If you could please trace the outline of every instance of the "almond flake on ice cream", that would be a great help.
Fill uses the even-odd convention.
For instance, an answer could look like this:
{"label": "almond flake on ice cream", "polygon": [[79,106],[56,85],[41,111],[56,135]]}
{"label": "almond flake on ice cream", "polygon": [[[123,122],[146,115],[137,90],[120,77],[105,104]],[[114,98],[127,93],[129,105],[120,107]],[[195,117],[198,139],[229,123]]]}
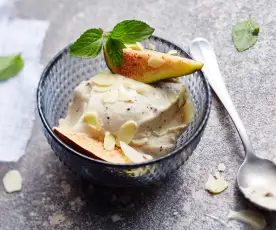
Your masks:
{"label": "almond flake on ice cream", "polygon": [[85,114],[83,118],[83,121],[88,124],[94,126],[96,130],[101,130],[101,123],[99,119],[98,121],[97,114],[95,113],[91,112],[86,114]]}
{"label": "almond flake on ice cream", "polygon": [[107,133],[104,138],[104,148],[107,150],[113,150],[115,146],[115,138],[111,133]]}
{"label": "almond flake on ice cream", "polygon": [[156,47],[153,43],[149,43],[149,49],[150,49],[154,51],[156,51]]}
{"label": "almond flake on ice cream", "polygon": [[151,160],[153,158],[150,155],[144,154],[137,151],[136,150],[125,143],[121,141],[120,144],[121,148],[123,152],[128,158],[128,159],[134,163],[139,163],[143,162],[147,160]]}
{"label": "almond flake on ice cream", "polygon": [[133,100],[133,99],[137,93],[136,90],[130,89],[129,90],[125,89],[122,85],[119,89],[118,96],[118,100],[121,101],[129,101]]}
{"label": "almond flake on ice cream", "polygon": [[140,51],[144,50],[144,46],[139,42],[134,43],[136,44],[127,44],[126,46],[127,48],[131,48],[133,50],[140,50]]}
{"label": "almond flake on ice cream", "polygon": [[161,56],[153,55],[152,54],[148,60],[148,66],[155,68],[157,68],[164,64],[166,61],[164,59],[163,60]]}
{"label": "almond flake on ice cream", "polygon": [[105,92],[110,90],[112,88],[109,86],[104,86],[94,85],[92,88],[93,91],[98,92]]}
{"label": "almond flake on ice cream", "polygon": [[192,103],[186,103],[183,108],[184,112],[183,113],[183,120],[184,124],[188,124],[192,122],[194,119],[194,107]]}
{"label": "almond flake on ice cream", "polygon": [[127,144],[129,144],[133,138],[135,133],[137,129],[137,123],[131,120],[132,121],[128,121],[122,125],[118,131],[116,140],[117,144],[119,144],[121,140],[122,141]]}
{"label": "almond flake on ice cream", "polygon": [[97,85],[104,86],[108,86],[112,85],[115,81],[116,80],[114,76],[111,74],[103,73],[99,73],[99,74],[91,78],[91,81],[97,84]]}
{"label": "almond flake on ice cream", "polygon": [[118,91],[116,90],[110,90],[112,91],[105,92],[102,96],[102,100],[104,104],[110,103],[111,104],[115,103],[117,101],[118,95]]}
{"label": "almond flake on ice cream", "polygon": [[170,50],[166,53],[172,55],[177,55],[177,50]]}

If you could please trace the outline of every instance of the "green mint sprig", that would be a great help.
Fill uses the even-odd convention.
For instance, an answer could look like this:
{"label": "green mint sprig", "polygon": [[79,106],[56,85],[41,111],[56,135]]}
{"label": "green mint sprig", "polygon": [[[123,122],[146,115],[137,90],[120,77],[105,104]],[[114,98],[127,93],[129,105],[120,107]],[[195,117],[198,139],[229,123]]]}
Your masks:
{"label": "green mint sprig", "polygon": [[9,79],[10,78],[15,76],[21,71],[24,66],[24,62],[20,54],[16,54],[18,55],[10,56],[0,56],[0,81]]}
{"label": "green mint sprig", "polygon": [[233,28],[232,33],[232,39],[237,50],[240,52],[244,51],[248,49],[253,46],[256,42],[258,38],[258,35],[260,30],[260,26],[252,20],[251,16],[248,17],[250,18],[246,21],[239,23]]}
{"label": "green mint sprig", "polygon": [[103,47],[104,40],[105,38],[105,44],[106,50],[113,64],[118,66],[122,66],[123,56],[123,48],[125,48],[125,44],[131,44],[145,40],[151,36],[154,31],[149,25],[141,21],[135,20],[126,20],[119,23],[115,26],[111,32],[104,32],[101,28],[96,28],[90,29],[83,33],[73,44],[70,49],[70,55],[75,57],[84,58],[93,58],[97,56],[101,51]]}

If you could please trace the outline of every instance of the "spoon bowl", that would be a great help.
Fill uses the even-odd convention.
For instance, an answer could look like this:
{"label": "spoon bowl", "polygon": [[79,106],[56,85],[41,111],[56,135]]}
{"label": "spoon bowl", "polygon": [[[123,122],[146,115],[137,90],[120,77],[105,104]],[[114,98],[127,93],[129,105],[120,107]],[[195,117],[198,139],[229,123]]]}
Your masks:
{"label": "spoon bowl", "polygon": [[220,72],[215,54],[209,42],[203,38],[195,38],[189,46],[190,53],[195,60],[200,61],[204,63],[203,70],[212,88],[228,112],[241,138],[246,154],[245,159],[238,171],[237,178],[238,187],[245,197],[258,206],[270,210],[276,211],[276,165],[271,161],[257,157],[254,151],[244,126],[240,118],[230,97]]}
{"label": "spoon bowl", "polygon": [[264,159],[256,157],[252,157],[250,158],[246,158],[240,167],[237,174],[237,178],[238,186],[244,188],[253,187],[257,185],[262,185],[271,184],[271,182],[276,181],[276,167],[274,163],[266,159]]}
{"label": "spoon bowl", "polygon": [[255,157],[246,157],[243,163],[240,167],[237,176],[237,181],[239,189],[243,193],[246,198],[259,207],[265,209],[272,211],[276,211],[276,184],[275,186],[276,178],[276,165],[272,162],[266,159]]}

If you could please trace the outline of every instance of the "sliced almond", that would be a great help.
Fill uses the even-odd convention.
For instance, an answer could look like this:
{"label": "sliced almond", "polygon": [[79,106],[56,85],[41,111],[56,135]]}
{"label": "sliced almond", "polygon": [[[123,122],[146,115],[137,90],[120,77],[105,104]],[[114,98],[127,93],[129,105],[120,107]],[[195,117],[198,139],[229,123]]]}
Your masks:
{"label": "sliced almond", "polygon": [[144,145],[148,142],[148,138],[146,137],[138,139],[133,139],[132,142],[134,145],[140,146]]}
{"label": "sliced almond", "polygon": [[174,93],[168,93],[168,97],[171,103],[175,103],[177,100],[177,95]]}
{"label": "sliced almond", "polygon": [[20,172],[17,170],[9,170],[5,175],[3,179],[3,183],[5,191],[8,193],[16,192],[21,190],[22,188],[22,178]]}
{"label": "sliced almond", "polygon": [[89,113],[88,113],[84,115],[83,120],[86,123],[92,126],[97,130],[101,130],[101,123],[99,119],[97,118],[97,114],[93,112]]}
{"label": "sliced almond", "polygon": [[109,150],[113,150],[115,146],[115,138],[111,133],[107,133],[105,136],[104,141],[104,149]]}
{"label": "sliced almond", "polygon": [[127,144],[129,144],[133,138],[135,134],[137,129],[137,125],[136,122],[132,121],[128,121],[122,125],[118,131],[116,141],[116,142],[118,145],[121,141]]}
{"label": "sliced almond", "polygon": [[138,48],[137,44],[125,44],[126,47],[130,49],[137,50]]}
{"label": "sliced almond", "polygon": [[102,72],[100,73],[95,76],[91,78],[91,81],[97,84],[97,85],[104,86],[108,86],[112,85],[115,81],[116,79],[114,75],[110,73],[106,73]]}
{"label": "sliced almond", "polygon": [[217,171],[214,175],[215,178],[217,179],[221,177],[220,173],[218,172]]}
{"label": "sliced almond", "polygon": [[68,124],[65,119],[61,118],[58,122],[58,123],[60,127],[64,127],[64,128],[68,127]]}
{"label": "sliced almond", "polygon": [[145,159],[143,154],[137,151],[133,148],[131,147],[127,144],[121,141],[120,144],[121,148],[123,152],[129,159],[131,161],[134,163],[140,163],[145,161],[148,159]]}
{"label": "sliced almond", "polygon": [[144,153],[142,153],[142,154],[144,158],[144,159],[148,160],[152,160],[154,158],[152,156]]}
{"label": "sliced almond", "polygon": [[109,86],[104,86],[94,85],[92,88],[93,91],[98,92],[105,92],[111,89],[111,87]]}
{"label": "sliced almond", "polygon": [[111,216],[112,222],[114,222],[114,223],[125,219],[123,218],[118,214],[115,214]]}
{"label": "sliced almond", "polygon": [[189,98],[189,94],[187,89],[185,88],[183,88],[185,89],[180,92],[178,106],[180,107],[184,105],[185,102],[186,104],[186,102]]}
{"label": "sliced almond", "polygon": [[166,61],[164,59],[163,60],[161,56],[153,55],[152,54],[148,60],[148,66],[155,68],[157,68],[163,65]]}
{"label": "sliced almond", "polygon": [[226,227],[229,227],[227,223],[219,218],[219,217],[208,214],[204,214],[208,217],[209,217],[214,220],[220,223]]}
{"label": "sliced almond", "polygon": [[228,215],[228,219],[231,220],[236,220],[250,225],[256,229],[264,229],[266,226],[266,221],[264,217],[261,213],[255,211],[249,210],[234,211],[230,210]]}
{"label": "sliced almond", "polygon": [[218,166],[218,171],[222,172],[225,171],[226,167],[224,163],[220,163]]}
{"label": "sliced almond", "polygon": [[153,43],[149,43],[149,49],[150,49],[154,51],[156,51],[156,47]]}
{"label": "sliced almond", "polygon": [[131,90],[126,90],[122,85],[119,89],[118,96],[118,100],[121,101],[129,101],[133,100],[134,96],[137,94],[135,90],[129,89]]}
{"label": "sliced almond", "polygon": [[222,176],[216,178],[212,175],[210,173],[208,180],[205,185],[205,189],[214,194],[218,194],[224,191],[228,187],[228,183],[226,182]]}
{"label": "sliced almond", "polygon": [[126,46],[127,48],[131,48],[133,50],[140,50],[140,51],[144,50],[144,46],[139,42],[134,43],[136,44],[127,44]]}
{"label": "sliced almond", "polygon": [[167,54],[172,55],[177,55],[178,51],[177,53],[177,50],[169,50],[167,53]]}
{"label": "sliced almond", "polygon": [[111,104],[116,102],[118,97],[118,91],[116,90],[112,90],[107,92],[105,92],[102,96],[102,100],[104,104],[109,103]]}
{"label": "sliced almond", "polygon": [[188,102],[184,105],[183,110],[183,120],[184,124],[188,124],[192,122],[194,119],[194,107],[192,103]]}
{"label": "sliced almond", "polygon": [[150,86],[148,85],[144,85],[136,84],[138,85],[132,84],[125,84],[125,86],[129,89],[137,91],[135,92],[141,95],[145,95],[144,96],[150,93]]}
{"label": "sliced almond", "polygon": [[140,51],[144,50],[144,46],[139,42],[136,42],[136,44],[139,50],[142,50]]}

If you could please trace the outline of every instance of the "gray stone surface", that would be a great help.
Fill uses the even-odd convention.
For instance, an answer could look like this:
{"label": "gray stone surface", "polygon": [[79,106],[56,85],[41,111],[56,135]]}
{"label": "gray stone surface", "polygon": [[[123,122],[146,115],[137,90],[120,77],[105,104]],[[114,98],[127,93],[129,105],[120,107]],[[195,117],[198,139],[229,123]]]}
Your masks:
{"label": "gray stone surface", "polygon": [[[124,190],[120,189],[106,189],[81,184],[58,160],[49,147],[41,131],[38,118],[36,121],[26,154],[18,163],[8,164],[0,163],[0,176],[1,180],[7,169],[18,168],[23,175],[23,191],[15,194],[5,194],[2,183],[0,187],[0,230],[31,229],[82,229],[172,229],[178,230],[187,229],[192,230],[251,229],[232,220],[227,228],[217,221],[205,215],[207,214],[215,216],[222,220],[226,220],[229,209],[239,210],[240,209],[255,208],[242,197],[236,186],[235,176],[244,154],[241,143],[229,118],[218,101],[214,98],[210,118],[203,138],[198,147],[188,162],[165,182],[148,188]],[[185,47],[195,36],[203,36],[210,40],[215,49],[221,70],[234,102],[247,128],[255,149],[259,155],[276,161],[276,130],[276,81],[275,77],[276,39],[276,2],[272,0],[234,0],[230,1],[220,0],[146,0],[96,0],[46,0],[25,0],[17,3],[16,14],[21,17],[51,20],[51,25],[46,39],[42,62],[46,64],[55,53],[74,39],[85,29],[98,26],[109,29],[119,20],[135,18],[147,21],[151,25],[156,28],[156,33]],[[261,26],[260,39],[253,48],[241,54],[236,51],[231,40],[231,29],[238,21],[246,19],[250,13]],[[203,187],[209,173],[222,161],[227,167],[224,175],[229,183],[229,188],[222,194],[215,196],[208,194]],[[276,229],[275,213],[264,212],[268,223],[267,230]],[[116,213],[124,219],[113,223],[112,217]]]}

